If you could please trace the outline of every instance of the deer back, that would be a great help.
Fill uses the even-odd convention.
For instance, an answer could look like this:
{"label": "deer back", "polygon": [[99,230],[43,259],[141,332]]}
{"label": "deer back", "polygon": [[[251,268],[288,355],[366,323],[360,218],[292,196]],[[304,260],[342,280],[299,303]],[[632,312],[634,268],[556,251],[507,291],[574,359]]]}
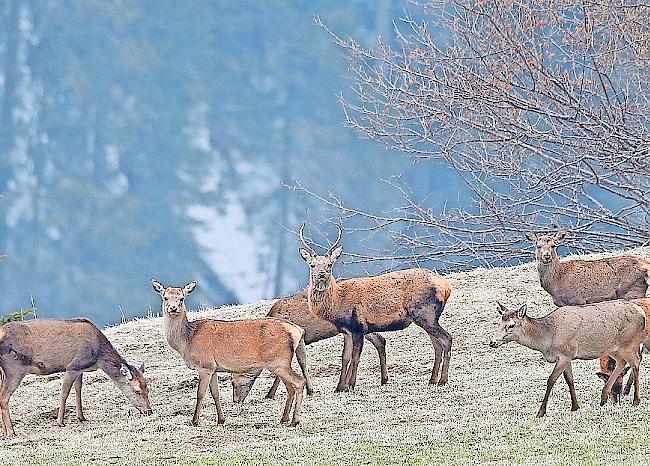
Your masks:
{"label": "deer back", "polygon": [[639,306],[631,302],[622,300],[615,300],[581,306],[568,306],[559,308],[547,316],[552,322],[554,330],[552,337],[552,345],[562,351],[564,347],[576,352],[576,357],[597,358],[604,353],[623,347],[627,347],[641,344],[645,331],[645,314]]}
{"label": "deer back", "polygon": [[295,295],[278,300],[271,308],[267,316],[283,318],[303,328],[305,332],[304,336],[305,344],[309,344],[335,336],[339,333],[336,327],[328,321],[317,317],[309,312],[309,305],[306,290]]}
{"label": "deer back", "polygon": [[65,371],[72,363],[79,370],[95,367],[105,341],[103,334],[89,321],[84,319],[60,320],[36,319],[31,321],[7,323],[2,328],[4,335],[0,344],[0,357],[10,354],[23,365],[31,368],[30,372],[43,375]]}
{"label": "deer back", "polygon": [[580,303],[585,302],[592,303],[622,298],[629,299],[645,297],[648,284],[648,278],[645,260],[631,256],[620,256],[593,260],[568,260],[559,262],[556,277],[551,278],[554,282],[552,288],[549,292],[553,295],[558,294],[564,297],[564,303]]}
{"label": "deer back", "polygon": [[196,367],[225,370],[231,372],[248,372],[258,368],[271,366],[279,360],[290,362],[294,352],[304,334],[301,328],[285,320],[276,318],[260,318],[253,319],[229,321],[211,320],[196,321],[192,323],[194,330],[184,359]]}
{"label": "deer back", "polygon": [[337,288],[337,317],[341,319],[356,319],[371,328],[388,330],[402,328],[410,323],[409,310],[429,306],[434,307],[437,300],[444,305],[451,293],[451,284],[445,279],[426,269],[410,269],[388,273],[373,277],[365,277],[349,279],[340,283]]}

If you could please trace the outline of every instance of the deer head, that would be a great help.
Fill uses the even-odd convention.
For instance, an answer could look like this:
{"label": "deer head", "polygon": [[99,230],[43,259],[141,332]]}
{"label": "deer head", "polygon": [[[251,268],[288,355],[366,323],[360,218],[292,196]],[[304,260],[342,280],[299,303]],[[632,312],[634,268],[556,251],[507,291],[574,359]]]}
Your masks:
{"label": "deer head", "polygon": [[501,322],[492,339],[489,344],[491,348],[496,348],[504,344],[514,340],[522,334],[522,324],[526,316],[527,311],[527,307],[524,303],[518,310],[510,310],[497,301],[498,311],[501,316]]}
{"label": "deer head", "polygon": [[154,289],[162,298],[162,308],[164,315],[171,317],[175,317],[185,312],[185,300],[186,296],[193,292],[197,286],[197,282],[193,281],[181,288],[175,287],[166,287],[161,283],[154,279],[152,279],[152,285]]}
{"label": "deer head", "polygon": [[119,375],[115,376],[114,380],[117,386],[137,409],[144,415],[151,415],[152,411],[148,395],[148,388],[146,379],[143,374],[145,370],[144,364],[138,369],[123,362],[119,368]]}
{"label": "deer head", "polygon": [[299,232],[301,241],[305,247],[298,248],[301,256],[307,263],[310,269],[310,283],[316,291],[323,292],[326,288],[332,276],[332,269],[334,264],[342,254],[342,247],[340,244],[342,233],[341,227],[337,225],[338,233],[337,240],[329,248],[324,255],[318,255],[307,243],[304,237],[304,224],[302,224]]}
{"label": "deer head", "polygon": [[554,233],[539,235],[531,231],[525,231],[524,234],[535,246],[536,250],[536,259],[543,264],[549,264],[557,259],[557,247],[560,243],[567,233],[564,229]]}

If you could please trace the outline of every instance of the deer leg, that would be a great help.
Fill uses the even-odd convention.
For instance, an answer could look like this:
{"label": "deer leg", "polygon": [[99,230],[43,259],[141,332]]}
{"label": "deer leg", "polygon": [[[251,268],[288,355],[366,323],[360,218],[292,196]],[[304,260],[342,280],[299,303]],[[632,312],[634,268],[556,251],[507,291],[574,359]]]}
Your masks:
{"label": "deer leg", "polygon": [[280,422],[283,423],[288,423],[290,414],[294,399],[295,395],[295,391],[290,382],[286,378],[282,380],[284,381],[287,392],[287,398],[283,412]]}
{"label": "deer leg", "polygon": [[352,342],[353,346],[352,351],[352,357],[347,377],[347,389],[350,390],[355,388],[356,381],[359,362],[363,347],[364,341],[364,337],[363,333],[352,333]]}
{"label": "deer leg", "polygon": [[79,373],[79,375],[74,383],[75,388],[76,404],[76,411],[77,419],[81,422],[87,421],[83,414],[81,394],[82,392],[83,377],[83,373]]}
{"label": "deer leg", "polygon": [[[435,354],[434,365],[429,384],[445,385],[448,380],[448,371],[451,354],[452,341],[452,337],[447,331],[443,329],[435,319],[435,314],[425,309],[421,309],[416,312],[413,312],[411,316],[414,322],[429,334],[433,345]],[[438,380],[438,371],[442,360],[442,371]]]}
{"label": "deer leg", "polygon": [[381,384],[383,385],[387,383],[388,379],[387,363],[385,346],[386,342],[384,337],[376,333],[371,333],[364,336],[370,343],[374,345],[378,353],[380,365],[381,377]]}
{"label": "deer leg", "polygon": [[288,396],[281,422],[285,423],[288,422],[291,408],[295,397],[295,405],[290,426],[294,427],[298,425],[300,421],[301,408],[306,384],[306,380],[294,371],[290,365],[285,368],[281,368],[275,372],[282,380],[287,388]]}
{"label": "deer leg", "polygon": [[632,405],[635,406],[639,405],[640,401],[640,393],[639,370],[639,364],[635,364],[633,368],[633,372],[631,376],[632,377],[634,378],[634,396],[633,400]]}
{"label": "deer leg", "polygon": [[222,409],[219,396],[218,378],[217,371],[211,375],[209,386],[210,391],[216,406],[218,424],[222,424],[225,422],[225,418]]}
{"label": "deer leg", "polygon": [[[632,385],[634,382],[634,373],[633,370],[628,379],[623,393],[626,397],[630,393]],[[645,345],[641,348],[641,349],[639,353],[639,360],[641,363],[642,359],[642,352]]]}
{"label": "deer leg", "polygon": [[438,376],[443,357],[443,349],[442,345],[437,337],[430,335],[431,342],[434,348],[435,357],[434,364],[431,376],[429,383],[430,385],[437,384],[439,380]]}
{"label": "deer leg", "polygon": [[557,361],[555,366],[552,372],[547,381],[547,386],[545,394],[541,405],[537,414],[537,418],[542,417],[546,414],[546,410],[551,391],[554,385],[558,378],[565,370],[567,366],[571,363],[571,359],[561,359]]}
{"label": "deer leg", "polygon": [[61,394],[60,399],[60,405],[57,422],[59,426],[64,426],[64,417],[66,401],[68,397],[73,384],[76,380],[80,373],[71,371],[66,371],[63,382]]}
{"label": "deer leg", "polygon": [[569,388],[571,399],[572,404],[571,411],[575,411],[579,409],[576,392],[575,391],[574,382],[571,362],[567,367],[564,372],[564,377],[567,384]]}
{"label": "deer leg", "polygon": [[203,400],[212,376],[212,374],[206,371],[199,371],[199,381],[197,391],[197,397],[195,411],[191,424],[198,427],[200,414],[202,409]]}
{"label": "deer leg", "polygon": [[280,382],[280,378],[276,376],[275,377],[274,381],[265,398],[269,399],[273,399],[275,396],[278,387]]}
{"label": "deer leg", "polygon": [[353,346],[352,341],[352,334],[345,332],[344,335],[344,345],[342,355],[342,361],[340,377],[338,384],[334,392],[339,392],[347,390],[347,384],[346,382],[349,369],[349,364],[351,359]]}
{"label": "deer leg", "polygon": [[633,370],[632,372],[628,378],[623,393],[623,395],[627,396],[630,392],[633,384],[634,384],[634,380],[635,376]]}
{"label": "deer leg", "polygon": [[11,373],[6,370],[4,372],[4,377],[0,386],[0,410],[2,415],[2,419],[4,427],[5,436],[12,438],[16,436],[10,416],[8,405],[10,397],[20,384],[25,375],[24,371],[13,373]]}
{"label": "deer leg", "polygon": [[443,347],[443,359],[441,376],[438,385],[443,385],[447,383],[448,379],[448,372],[450,363],[452,344],[452,336],[444,329],[438,324],[439,330],[442,335],[439,339]]}
{"label": "deer leg", "polygon": [[307,394],[312,396],[313,392],[313,388],[310,379],[309,375],[307,362],[306,357],[306,353],[305,344],[302,338],[297,347],[295,352],[298,363],[302,371],[302,373],[306,381]]}
{"label": "deer leg", "polygon": [[615,357],[616,362],[616,366],[614,371],[610,375],[601,393],[601,406],[605,405],[610,394],[613,386],[616,381],[622,372],[627,362],[619,356]]}

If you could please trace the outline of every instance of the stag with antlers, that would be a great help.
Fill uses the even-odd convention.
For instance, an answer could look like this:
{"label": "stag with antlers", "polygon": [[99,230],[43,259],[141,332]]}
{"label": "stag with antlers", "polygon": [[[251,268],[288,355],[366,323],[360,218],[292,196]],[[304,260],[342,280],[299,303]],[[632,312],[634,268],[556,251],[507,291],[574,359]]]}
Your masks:
{"label": "stag with antlers", "polygon": [[[435,358],[430,384],[444,385],[448,379],[448,370],[451,353],[452,336],[440,326],[439,320],[452,289],[451,284],[445,279],[426,269],[411,269],[393,272],[373,277],[353,278],[338,282],[332,275],[333,266],[342,253],[341,239],[343,230],[339,226],[337,239],[324,255],[318,255],[304,239],[304,223],[300,229],[300,238],[304,247],[299,248],[299,253],[310,267],[310,278],[307,292],[309,311],[316,316],[334,324],[339,331],[351,335],[353,345],[350,366],[346,377],[337,389],[344,390],[353,389],[356,382],[357,370],[365,336],[369,333],[404,329],[414,322],[429,334],[434,348]],[[441,363],[442,371],[438,376]]]}

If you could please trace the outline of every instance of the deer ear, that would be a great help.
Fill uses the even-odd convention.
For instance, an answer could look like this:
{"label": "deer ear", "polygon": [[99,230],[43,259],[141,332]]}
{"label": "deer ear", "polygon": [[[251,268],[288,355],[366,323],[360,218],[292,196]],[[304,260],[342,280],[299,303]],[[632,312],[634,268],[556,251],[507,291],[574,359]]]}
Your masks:
{"label": "deer ear", "polygon": [[184,286],[183,291],[185,296],[189,295],[191,293],[196,289],[197,283],[196,281],[193,281]]}
{"label": "deer ear", "polygon": [[565,238],[567,231],[565,230],[560,230],[554,234],[554,239],[557,243],[558,242]]}
{"label": "deer ear", "polygon": [[499,314],[499,315],[503,315],[508,309],[503,305],[499,302],[497,300],[497,310]]}
{"label": "deer ear", "polygon": [[341,255],[343,250],[342,246],[337,246],[330,254],[330,261],[333,263],[337,261]]}
{"label": "deer ear", "polygon": [[537,240],[537,235],[533,231],[527,230],[524,232],[525,237],[531,241],[534,242]]}
{"label": "deer ear", "polygon": [[300,249],[299,247],[299,253],[303,259],[304,260],[309,264],[310,263],[312,258],[313,258],[313,253],[310,251],[306,249],[301,247]]}
{"label": "deer ear", "polygon": [[517,312],[517,316],[519,319],[523,319],[526,315],[527,311],[527,305],[525,304],[519,308]]}
{"label": "deer ear", "polygon": [[120,372],[122,376],[129,380],[129,381],[133,379],[133,376],[129,369],[126,365],[122,364],[120,368]]}
{"label": "deer ear", "polygon": [[165,286],[156,280],[152,278],[152,286],[155,291],[162,296],[164,294],[165,290]]}

